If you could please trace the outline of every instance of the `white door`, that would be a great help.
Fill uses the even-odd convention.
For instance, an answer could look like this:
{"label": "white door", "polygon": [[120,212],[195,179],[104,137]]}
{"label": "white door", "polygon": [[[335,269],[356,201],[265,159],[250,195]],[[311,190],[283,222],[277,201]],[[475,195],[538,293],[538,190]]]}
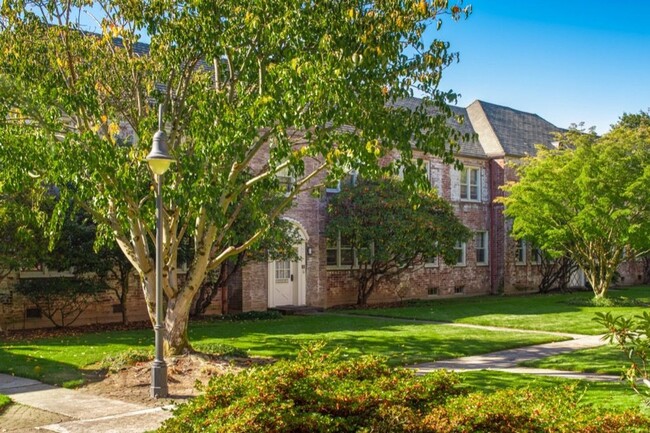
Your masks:
{"label": "white door", "polygon": [[301,305],[305,305],[305,268],[304,263],[305,244],[297,245],[297,252],[300,257],[297,261],[281,260],[269,262],[269,293],[268,306],[271,307],[292,305],[296,306]]}

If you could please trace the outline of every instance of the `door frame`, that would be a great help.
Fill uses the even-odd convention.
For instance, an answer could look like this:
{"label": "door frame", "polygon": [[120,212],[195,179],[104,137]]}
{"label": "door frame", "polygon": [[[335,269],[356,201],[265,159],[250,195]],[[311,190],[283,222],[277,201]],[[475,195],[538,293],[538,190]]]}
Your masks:
{"label": "door frame", "polygon": [[[283,219],[290,222],[297,230],[301,238],[300,243],[296,245],[298,250],[299,260],[290,262],[296,265],[297,272],[294,275],[294,290],[293,297],[294,301],[293,305],[298,306],[306,306],[306,273],[307,269],[306,262],[306,246],[309,239],[308,235],[301,223],[291,218],[283,217]],[[269,260],[267,268],[268,279],[267,286],[267,307],[272,308],[277,306],[274,299],[275,283],[275,261]]]}

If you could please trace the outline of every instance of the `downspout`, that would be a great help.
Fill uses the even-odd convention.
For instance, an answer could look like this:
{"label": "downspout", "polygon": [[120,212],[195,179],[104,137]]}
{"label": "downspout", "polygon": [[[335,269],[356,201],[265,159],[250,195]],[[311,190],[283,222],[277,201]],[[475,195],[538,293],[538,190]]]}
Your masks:
{"label": "downspout", "polygon": [[490,292],[492,294],[497,294],[497,278],[498,263],[496,262],[497,258],[496,241],[497,234],[496,227],[496,211],[494,201],[496,197],[496,180],[494,175],[496,162],[492,159],[488,159],[488,174],[490,177],[490,190],[488,220],[489,234],[489,256]]}

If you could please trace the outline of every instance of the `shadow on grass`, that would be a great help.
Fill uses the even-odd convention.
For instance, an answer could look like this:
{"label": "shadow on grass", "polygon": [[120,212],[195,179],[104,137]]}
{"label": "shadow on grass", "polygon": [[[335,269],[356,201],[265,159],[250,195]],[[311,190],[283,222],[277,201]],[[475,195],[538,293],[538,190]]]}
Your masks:
{"label": "shadow on grass", "polygon": [[289,317],[278,322],[258,322],[242,323],[238,326],[201,326],[192,328],[190,333],[192,341],[213,341],[231,345],[248,350],[257,355],[291,358],[295,355],[301,346],[316,341],[325,341],[333,348],[338,346],[345,355],[354,356],[370,354],[387,356],[392,365],[407,364],[477,354],[551,341],[556,341],[560,338],[545,335],[523,334],[513,332],[500,332],[461,328],[424,323],[387,321],[380,318],[348,317],[323,315],[294,318]]}
{"label": "shadow on grass", "polygon": [[[419,301],[412,301],[400,307],[388,308],[374,308],[358,310],[344,310],[344,312],[356,315],[372,315],[398,318],[447,322],[460,322],[516,328],[595,334],[603,332],[600,327],[591,321],[596,311],[611,311],[629,315],[639,314],[644,308],[640,306],[607,306],[599,307],[576,305],[576,301],[587,301],[593,298],[593,292],[582,291],[571,293],[536,294],[516,296],[485,296]],[[646,302],[650,301],[650,286],[640,286],[621,289],[611,289],[611,296],[622,296]]]}
{"label": "shadow on grass", "polygon": [[643,396],[636,394],[628,384],[623,382],[590,382],[542,376],[536,376],[484,370],[461,373],[464,387],[469,391],[479,391],[488,393],[503,389],[514,388],[555,388],[563,386],[574,387],[580,397],[579,404],[592,406],[598,408],[616,411],[629,410],[638,410],[646,415],[650,414],[650,410],[646,403],[647,399]]}
{"label": "shadow on grass", "polygon": [[[83,384],[103,380],[108,372],[104,369],[83,368],[67,363],[44,358],[35,358],[28,355],[8,352],[0,348],[0,373],[8,374],[14,376],[41,381],[48,384],[66,387],[67,388],[74,388]],[[28,350],[28,346],[23,347]]]}
{"label": "shadow on grass", "polygon": [[[401,365],[483,353],[558,340],[555,336],[487,331],[408,321],[384,320],[380,318],[344,317],[324,314],[312,316],[297,316],[274,320],[231,322],[199,322],[190,324],[190,339],[198,347],[218,343],[249,351],[251,355],[290,358],[295,356],[301,346],[317,341],[326,341],[332,349],[339,347],[344,355],[353,357],[365,354],[381,355],[389,358],[390,364]],[[0,347],[0,372],[40,380],[50,384],[65,385],[79,385],[84,382],[102,380],[107,373],[96,366],[107,356],[114,356],[130,349],[150,349],[153,343],[153,331],[149,329],[102,332],[27,341],[13,341]]]}
{"label": "shadow on grass", "polygon": [[[109,355],[113,355],[135,347],[147,348],[153,341],[153,331],[126,331],[96,332],[80,335],[76,329],[73,336],[59,336],[52,338],[36,339],[25,341],[14,341],[3,343],[0,347],[0,373],[8,374],[38,380],[50,384],[72,388],[77,387],[85,383],[99,381],[106,377],[107,371],[99,366],[100,361]],[[152,338],[146,338],[149,333]]]}

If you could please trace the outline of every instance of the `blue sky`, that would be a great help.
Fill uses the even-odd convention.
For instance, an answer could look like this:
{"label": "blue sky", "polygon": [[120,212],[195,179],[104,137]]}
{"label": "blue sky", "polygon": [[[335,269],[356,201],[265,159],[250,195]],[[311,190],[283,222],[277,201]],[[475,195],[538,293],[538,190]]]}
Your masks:
{"label": "blue sky", "polygon": [[452,89],[462,95],[458,105],[465,106],[478,99],[538,114],[558,126],[565,127],[572,123],[585,122],[585,126],[595,126],[598,133],[605,133],[623,112],[636,112],[650,108],[650,0],[627,1],[578,0],[572,1],[540,0],[466,0],[464,4],[473,4],[473,14],[467,19],[459,22],[445,21],[440,32],[430,31],[428,35],[452,43],[451,50],[460,52],[460,61],[444,71],[440,89],[445,90]]}

